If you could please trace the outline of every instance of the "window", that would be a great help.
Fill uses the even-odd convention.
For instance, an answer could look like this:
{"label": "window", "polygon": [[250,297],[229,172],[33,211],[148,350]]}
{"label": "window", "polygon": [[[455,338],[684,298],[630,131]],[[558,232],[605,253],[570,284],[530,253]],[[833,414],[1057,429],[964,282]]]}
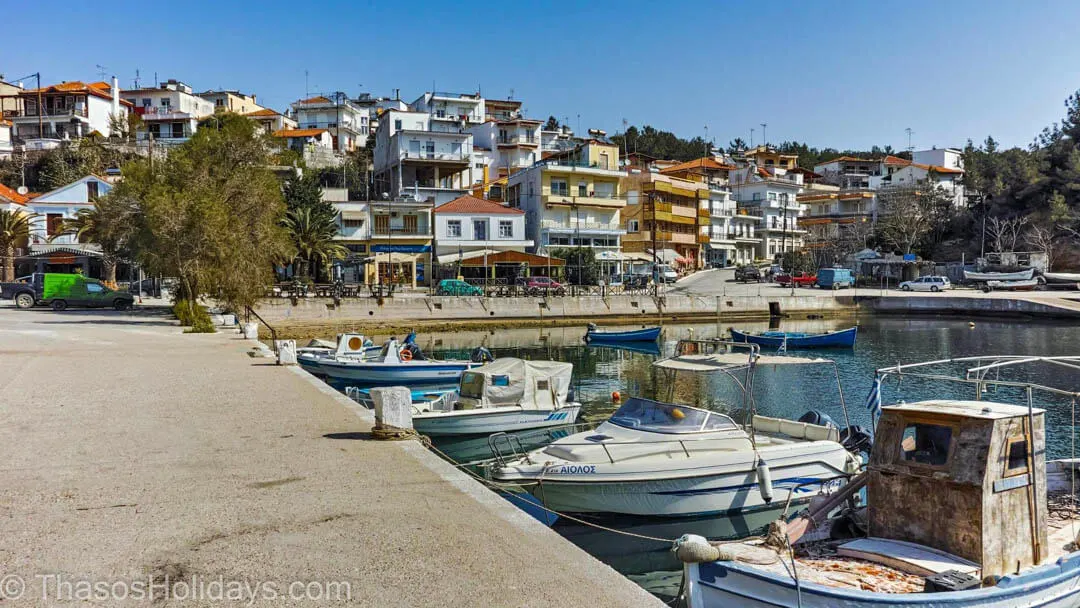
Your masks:
{"label": "window", "polygon": [[214,103],[216,107],[220,107],[224,106],[223,100],[220,98],[214,100]]}
{"label": "window", "polygon": [[142,107],[147,108],[152,106],[152,99],[150,98],[143,98],[142,97],[141,102]]}
{"label": "window", "polygon": [[474,240],[484,240],[488,239],[488,224],[487,220],[473,220]]}
{"label": "window", "polygon": [[588,196],[588,189],[586,181],[579,181],[578,185],[577,194],[580,197],[584,197]]}
{"label": "window", "polygon": [[605,152],[601,152],[599,156],[599,167],[603,169],[610,169],[609,160],[609,155]]}
{"label": "window", "polygon": [[900,451],[900,457],[902,461],[932,466],[944,466],[948,460],[953,429],[949,426],[921,423],[911,423],[906,426],[903,435]]}
{"label": "window", "polygon": [[93,202],[97,202],[99,195],[98,182],[94,181],[86,182],[88,197],[88,201]]}
{"label": "window", "polygon": [[171,101],[169,98],[162,98],[160,101],[160,106],[161,104],[162,108],[168,109],[170,107]]}
{"label": "window", "polygon": [[509,239],[513,238],[513,222],[508,220],[499,220],[499,237],[505,239]]}
{"label": "window", "polygon": [[184,123],[180,122],[172,123],[172,138],[181,138],[185,137]]}
{"label": "window", "polygon": [[594,193],[596,197],[610,198],[614,198],[615,184],[610,182],[596,182],[594,185]]}
{"label": "window", "polygon": [[1006,466],[1004,476],[1008,477],[1023,474],[1028,472],[1028,451],[1027,442],[1025,438],[1021,436],[1009,440],[1006,452]]}
{"label": "window", "polygon": [[356,219],[344,218],[340,221],[343,228],[363,228],[364,224],[364,219]]}
{"label": "window", "polygon": [[87,282],[85,285],[87,292],[91,294],[100,293],[104,292],[103,286],[97,283],[91,282]]}
{"label": "window", "polygon": [[627,221],[627,231],[635,233],[639,231],[639,220],[633,219]]}
{"label": "window", "polygon": [[327,128],[335,128],[338,126],[336,122],[332,122],[334,123],[328,123]]}
{"label": "window", "polygon": [[752,196],[752,200],[757,201],[758,201],[762,200],[762,196],[760,192],[754,192]]}
{"label": "window", "polygon": [[148,128],[151,135],[155,138],[160,138],[160,124],[156,123],[151,123]]}
{"label": "window", "polygon": [[483,163],[475,163],[474,166],[475,170],[476,169],[482,170],[485,166],[485,164]]}
{"label": "window", "polygon": [[776,201],[777,199],[777,193],[773,192],[768,192],[767,195],[769,201]]}
{"label": "window", "polygon": [[395,130],[401,130],[402,128],[402,122],[399,118],[394,121],[394,126]]}
{"label": "window", "polygon": [[46,228],[48,236],[54,236],[59,234],[63,218],[63,214],[50,214],[52,213],[46,215]]}
{"label": "window", "polygon": [[425,144],[425,155],[429,158],[433,158],[435,153],[435,141],[426,141]]}
{"label": "window", "polygon": [[550,183],[551,193],[552,195],[563,196],[569,196],[568,183],[565,179],[552,179]]}
{"label": "window", "polygon": [[461,220],[448,220],[446,226],[446,238],[461,238],[462,226]]}

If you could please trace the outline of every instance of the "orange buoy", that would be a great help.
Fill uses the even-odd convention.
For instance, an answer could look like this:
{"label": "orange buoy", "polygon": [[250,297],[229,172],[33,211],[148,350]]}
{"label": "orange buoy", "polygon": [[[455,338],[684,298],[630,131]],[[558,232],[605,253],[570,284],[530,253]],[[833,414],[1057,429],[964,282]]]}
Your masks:
{"label": "orange buoy", "polygon": [[613,391],[611,394],[612,401],[615,403],[619,403],[621,400],[621,396],[619,392],[620,391]]}

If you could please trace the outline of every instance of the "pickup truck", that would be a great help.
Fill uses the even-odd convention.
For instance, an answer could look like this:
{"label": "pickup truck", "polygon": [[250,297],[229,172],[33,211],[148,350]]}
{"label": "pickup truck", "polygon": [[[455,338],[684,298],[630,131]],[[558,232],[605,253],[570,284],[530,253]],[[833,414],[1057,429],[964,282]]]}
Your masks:
{"label": "pickup truck", "polygon": [[780,274],[775,277],[775,282],[780,285],[786,287],[791,286],[793,283],[795,287],[812,287],[816,284],[817,278],[817,274],[811,274],[800,271],[793,273],[784,273]]}
{"label": "pickup truck", "polygon": [[111,307],[121,311],[133,307],[134,297],[129,293],[114,291],[97,280],[74,274],[46,273],[36,273],[25,280],[8,283],[0,283],[0,297],[14,300],[18,308],[27,309],[40,304],[48,305],[58,312],[70,306],[101,307]]}

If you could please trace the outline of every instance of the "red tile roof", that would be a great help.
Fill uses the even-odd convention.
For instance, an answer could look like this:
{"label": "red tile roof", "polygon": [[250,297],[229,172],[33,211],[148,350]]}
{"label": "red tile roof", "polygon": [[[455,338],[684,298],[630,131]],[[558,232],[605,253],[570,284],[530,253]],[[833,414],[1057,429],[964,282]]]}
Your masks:
{"label": "red tile roof", "polygon": [[6,199],[17,204],[24,205],[31,198],[24,195],[18,194],[15,190],[10,188],[3,184],[0,184],[0,199]]}
{"label": "red tile roof", "polygon": [[679,172],[694,169],[723,170],[732,170],[737,167],[722,164],[711,158],[704,157],[681,163],[661,170],[661,173]]}
{"label": "red tile roof", "polygon": [[909,163],[913,166],[925,170],[945,174],[961,174],[965,172],[960,169],[950,168],[939,166],[915,163]]}
{"label": "red tile roof", "polygon": [[523,215],[525,212],[519,209],[511,208],[499,203],[482,199],[469,195],[465,195],[439,206],[434,209],[434,213],[465,213],[488,214],[504,214]]}
{"label": "red tile roof", "polygon": [[324,96],[318,96],[307,99],[299,101],[298,103],[305,104],[310,104],[333,103],[330,99]]}
{"label": "red tile roof", "polygon": [[884,158],[882,162],[887,165],[895,165],[906,166],[912,164],[912,161],[891,155],[889,155]]}
{"label": "red tile roof", "polygon": [[275,137],[291,138],[300,137],[314,137],[326,132],[326,129],[309,128],[307,129],[285,129],[276,131],[271,134]]}
{"label": "red tile roof", "polygon": [[867,159],[849,156],[842,156],[817,163],[815,166],[819,166],[839,162],[850,162],[873,163],[880,162],[880,159]]}
{"label": "red tile roof", "polygon": [[271,109],[265,108],[257,111],[252,112],[245,114],[245,116],[254,117],[269,117],[278,116],[281,114]]}

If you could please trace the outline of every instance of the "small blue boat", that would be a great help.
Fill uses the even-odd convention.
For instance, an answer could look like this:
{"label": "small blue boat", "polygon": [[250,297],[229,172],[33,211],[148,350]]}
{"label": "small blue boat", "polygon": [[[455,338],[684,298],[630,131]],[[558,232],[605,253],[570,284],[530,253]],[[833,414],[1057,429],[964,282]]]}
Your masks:
{"label": "small blue boat", "polygon": [[655,342],[658,338],[661,331],[661,327],[644,328],[639,330],[621,331],[610,331],[612,332],[599,331],[594,324],[589,324],[585,338],[586,342],[605,343],[638,342]]}
{"label": "small blue boat", "polygon": [[753,343],[758,345],[779,348],[785,345],[789,349],[839,347],[853,348],[856,340],[857,326],[847,329],[815,334],[800,332],[767,331],[756,334],[744,332],[731,328],[732,341]]}

